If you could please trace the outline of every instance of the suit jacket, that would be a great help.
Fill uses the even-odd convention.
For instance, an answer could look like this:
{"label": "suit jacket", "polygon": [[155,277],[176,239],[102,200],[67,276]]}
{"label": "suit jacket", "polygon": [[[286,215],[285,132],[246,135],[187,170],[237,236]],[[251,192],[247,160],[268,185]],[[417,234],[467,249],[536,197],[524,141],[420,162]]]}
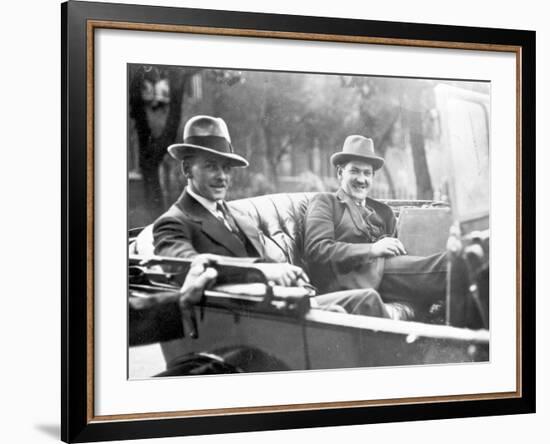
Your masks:
{"label": "suit jacket", "polygon": [[224,223],[214,216],[195,199],[184,190],[178,200],[161,216],[155,222],[153,226],[153,238],[155,254],[164,256],[186,258],[191,258],[202,253],[208,253],[233,257],[239,257],[246,261],[285,262],[286,258],[284,251],[272,240],[264,235],[255,225],[248,215],[232,208],[231,213],[242,233],[250,243],[255,254],[250,254],[241,240],[227,229]]}
{"label": "suit jacket", "polygon": [[378,288],[384,271],[384,258],[372,258],[371,252],[372,244],[383,236],[395,236],[396,219],[390,207],[378,201],[368,198],[366,203],[375,213],[374,218],[382,229],[383,235],[373,239],[372,231],[363,218],[361,211],[349,196],[340,189],[337,193],[319,193],[310,203],[306,212],[304,250],[313,283],[322,292],[326,292],[364,288]]}

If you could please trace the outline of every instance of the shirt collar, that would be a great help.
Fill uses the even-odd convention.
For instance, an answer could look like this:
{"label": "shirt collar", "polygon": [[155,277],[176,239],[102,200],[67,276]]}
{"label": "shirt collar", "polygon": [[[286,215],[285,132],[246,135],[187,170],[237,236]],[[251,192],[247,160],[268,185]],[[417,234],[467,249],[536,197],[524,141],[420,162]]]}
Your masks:
{"label": "shirt collar", "polygon": [[[201,196],[196,193],[188,186],[186,189],[187,193],[193,197],[196,200],[205,208],[214,215],[217,216],[218,214],[216,206],[217,202],[205,198],[205,197]],[[221,204],[221,201],[217,201],[220,202]]]}
{"label": "shirt collar", "polygon": [[340,189],[344,196],[346,196],[348,200],[356,205],[356,206],[365,208],[366,206],[367,208],[366,201],[367,200],[359,201],[355,200],[352,196],[347,193],[343,188],[340,188]]}

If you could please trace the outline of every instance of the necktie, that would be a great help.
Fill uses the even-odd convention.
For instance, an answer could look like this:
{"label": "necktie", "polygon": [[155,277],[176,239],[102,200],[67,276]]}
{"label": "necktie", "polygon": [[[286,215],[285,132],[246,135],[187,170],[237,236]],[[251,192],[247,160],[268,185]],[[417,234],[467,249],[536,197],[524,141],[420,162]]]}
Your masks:
{"label": "necktie", "polygon": [[230,213],[226,209],[223,203],[219,202],[215,204],[218,212],[221,216],[222,221],[230,231],[240,237],[240,231]]}
{"label": "necktie", "polygon": [[367,207],[362,205],[358,205],[361,215],[367,227],[373,241],[379,240],[384,234],[383,223],[380,218],[375,211]]}
{"label": "necktie", "polygon": [[223,222],[226,227],[244,246],[248,256],[251,257],[258,257],[259,254],[256,248],[245,234],[238,226],[234,218],[229,210],[226,206],[224,202],[221,201],[216,204],[217,211],[220,215],[219,219]]}

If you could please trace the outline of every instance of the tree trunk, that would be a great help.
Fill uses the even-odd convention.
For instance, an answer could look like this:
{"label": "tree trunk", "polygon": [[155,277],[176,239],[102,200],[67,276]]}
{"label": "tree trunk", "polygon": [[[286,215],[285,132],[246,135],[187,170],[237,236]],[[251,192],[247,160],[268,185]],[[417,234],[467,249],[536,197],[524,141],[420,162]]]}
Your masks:
{"label": "tree trunk", "polygon": [[429,170],[426,157],[425,146],[422,124],[422,111],[409,111],[409,124],[410,140],[413,158],[413,163],[416,177],[417,197],[419,199],[433,199],[433,192]]}
{"label": "tree trunk", "polygon": [[[390,124],[387,128],[382,135],[379,140],[376,141],[375,145],[380,156],[385,157],[391,135],[396,122],[400,114],[396,111],[392,120]],[[383,166],[382,171],[386,178],[388,186],[389,191],[391,198],[396,198],[396,193],[395,184],[389,170],[386,166]]]}
{"label": "tree trunk", "polygon": [[267,164],[267,168],[265,170],[269,179],[277,191],[278,189],[279,181],[277,169],[278,162],[272,138],[271,130],[268,124],[261,123],[262,132],[265,146],[265,160]]}
{"label": "tree trunk", "polygon": [[390,194],[391,198],[395,199],[396,197],[396,191],[394,182],[390,172],[389,171],[384,165],[381,170],[386,178],[386,179],[388,186],[388,190]]}

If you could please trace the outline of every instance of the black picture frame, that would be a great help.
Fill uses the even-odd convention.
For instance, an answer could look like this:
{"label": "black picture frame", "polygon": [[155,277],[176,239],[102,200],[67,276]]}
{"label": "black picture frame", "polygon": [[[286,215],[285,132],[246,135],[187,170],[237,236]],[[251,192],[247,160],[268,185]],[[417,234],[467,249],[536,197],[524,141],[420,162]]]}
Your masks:
{"label": "black picture frame", "polygon": [[[81,442],[316,427],[527,413],[535,413],[535,64],[535,32],[529,31],[481,28],[283,15],[69,1],[61,5],[62,51],[62,177],[62,390],[61,435],[64,442]],[[210,414],[195,417],[99,418],[93,416],[93,386],[89,379],[94,367],[89,358],[93,350],[93,187],[93,142],[89,122],[93,118],[88,81],[93,74],[93,54],[89,43],[95,27],[102,23],[124,23],[128,30],[137,24],[156,25],[170,31],[172,26],[200,27],[223,30],[234,30],[254,35],[258,33],[283,38],[296,38],[295,34],[308,35],[313,39],[347,41],[368,37],[372,43],[429,46],[448,48],[476,45],[487,50],[501,46],[508,47],[518,55],[518,171],[519,182],[517,196],[519,205],[518,260],[518,291],[520,306],[518,311],[519,391],[491,399],[475,399],[412,403],[389,402],[385,405],[322,408],[302,410],[298,407],[282,411],[243,411],[232,415]]]}

